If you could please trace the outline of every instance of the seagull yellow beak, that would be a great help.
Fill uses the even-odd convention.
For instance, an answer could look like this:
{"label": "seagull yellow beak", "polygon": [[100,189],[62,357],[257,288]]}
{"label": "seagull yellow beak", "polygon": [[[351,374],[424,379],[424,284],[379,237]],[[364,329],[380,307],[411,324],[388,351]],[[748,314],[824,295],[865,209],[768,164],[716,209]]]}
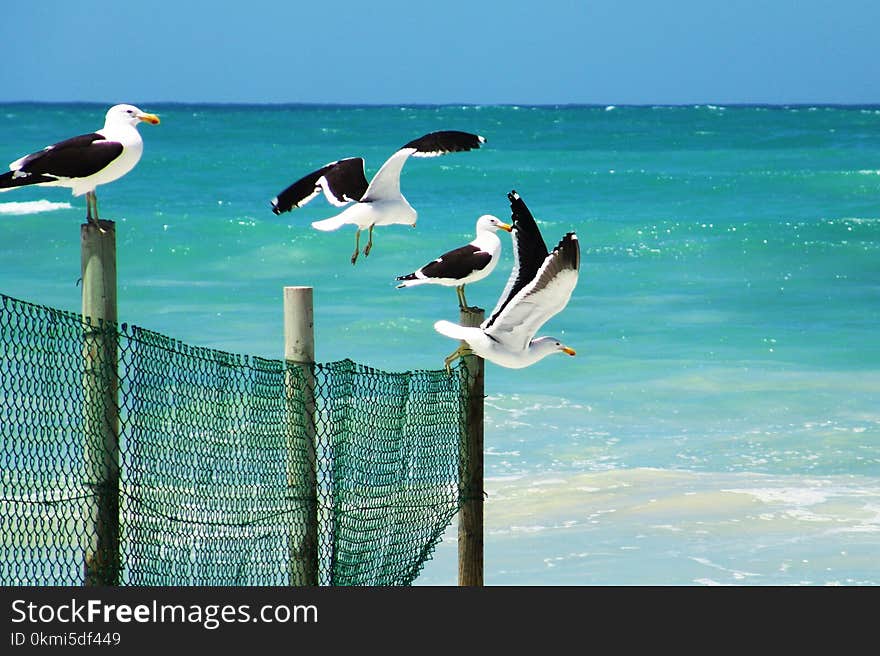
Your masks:
{"label": "seagull yellow beak", "polygon": [[498,228],[508,232],[512,232],[512,226],[508,224],[504,223],[498,223]]}
{"label": "seagull yellow beak", "polygon": [[570,347],[564,346],[560,349],[566,354],[572,356],[576,355],[576,351]]}
{"label": "seagull yellow beak", "polygon": [[156,125],[160,123],[159,117],[153,114],[147,113],[141,113],[137,115],[138,119],[143,122],[147,122],[153,125]]}

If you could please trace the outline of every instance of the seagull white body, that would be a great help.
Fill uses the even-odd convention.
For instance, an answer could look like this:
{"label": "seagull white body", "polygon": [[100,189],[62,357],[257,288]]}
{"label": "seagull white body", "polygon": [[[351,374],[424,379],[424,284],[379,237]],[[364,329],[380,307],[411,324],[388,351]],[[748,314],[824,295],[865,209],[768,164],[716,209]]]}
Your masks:
{"label": "seagull white body", "polygon": [[491,215],[482,215],[477,220],[475,229],[476,237],[466,245],[447,252],[412,273],[397,278],[401,283],[396,286],[400,288],[428,284],[433,284],[450,287],[456,287],[461,308],[467,307],[464,292],[464,285],[484,279],[493,272],[500,258],[502,244],[497,234],[498,230],[511,231],[512,227]]}
{"label": "seagull white body", "polygon": [[508,195],[513,212],[515,265],[504,291],[490,317],[478,327],[466,327],[445,320],[437,321],[434,325],[436,331],[450,338],[462,340],[468,346],[461,346],[446,359],[447,369],[452,360],[470,352],[498,365],[509,368],[521,368],[529,366],[554,353],[575,355],[575,351],[554,337],[533,337],[543,324],[567,305],[578,280],[580,256],[578,240],[574,232],[567,233],[552,252],[548,253],[536,223],[521,198],[513,191]]}
{"label": "seagull white body", "polygon": [[13,161],[9,166],[10,172],[0,176],[0,192],[23,186],[57,186],[70,188],[74,196],[87,195],[87,216],[91,220],[93,207],[97,221],[96,187],[117,180],[132,170],[140,160],[143,152],[143,141],[136,126],[141,122],[159,124],[159,118],[143,111],[132,105],[120,104],[112,107],[107,111],[103,128],[92,133],[80,135],[57,143]]}
{"label": "seagull white body", "polygon": [[356,225],[359,230],[367,229],[373,226],[398,224],[414,226],[417,220],[417,211],[413,208],[402,194],[400,188],[400,175],[404,164],[409,157],[417,152],[414,148],[403,148],[389,158],[372,179],[363,197],[336,216],[311,223],[312,227],[322,231],[334,231],[348,224]]}
{"label": "seagull white body", "polygon": [[[95,190],[98,185],[109,183],[120,178],[132,170],[140,160],[143,153],[143,139],[135,126],[141,122],[144,113],[135,107],[126,105],[116,105],[107,112],[104,126],[95,132],[109,142],[116,142],[122,145],[122,153],[100,170],[90,175],[78,178],[59,177],[53,181],[37,183],[37,186],[54,186],[69,187],[75,197]],[[10,170],[17,171],[29,156],[24,156],[9,165]],[[54,145],[46,147],[43,152],[55,149]]]}
{"label": "seagull white body", "polygon": [[500,342],[494,340],[479,328],[471,327],[464,327],[445,320],[441,320],[435,323],[434,327],[439,333],[451,338],[465,341],[472,352],[490,362],[508,368],[524,368],[536,363],[549,355],[559,352],[564,352],[570,355],[575,355],[574,350],[566,346],[553,337],[541,337],[531,340],[525,349],[519,350]]}
{"label": "seagull white body", "polygon": [[356,225],[356,247],[351,259],[353,265],[358,258],[360,231],[369,229],[369,240],[363,251],[367,257],[372,247],[373,227],[398,224],[415,226],[418,216],[417,212],[401,193],[400,178],[402,168],[410,156],[429,157],[479,148],[486,140],[483,136],[457,131],[439,131],[423,135],[400,148],[385,162],[369,183],[366,182],[363,158],[348,158],[330,163],[294,182],[271,201],[273,212],[279,214],[304,205],[322,192],[331,204],[341,206],[354,203],[337,215],[311,224],[315,229],[322,231],[334,231],[346,225]]}

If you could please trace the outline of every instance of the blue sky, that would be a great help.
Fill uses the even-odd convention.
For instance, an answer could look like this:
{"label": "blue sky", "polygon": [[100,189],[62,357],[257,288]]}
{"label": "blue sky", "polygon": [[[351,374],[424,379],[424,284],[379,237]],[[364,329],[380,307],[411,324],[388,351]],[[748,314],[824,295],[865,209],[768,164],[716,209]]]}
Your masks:
{"label": "blue sky", "polygon": [[559,103],[880,103],[880,2],[873,0],[445,0],[441,2],[341,0],[326,2],[243,0],[148,0],[48,0],[29,2],[4,1],[0,31],[5,63],[0,68],[0,101],[193,102],[474,103],[554,104]]}

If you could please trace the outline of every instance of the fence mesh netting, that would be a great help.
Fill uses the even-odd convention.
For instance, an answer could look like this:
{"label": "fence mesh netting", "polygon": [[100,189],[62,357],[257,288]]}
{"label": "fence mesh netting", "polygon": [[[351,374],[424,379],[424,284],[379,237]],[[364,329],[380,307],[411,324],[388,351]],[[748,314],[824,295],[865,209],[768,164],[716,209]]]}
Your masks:
{"label": "fence mesh netting", "polygon": [[121,585],[288,585],[317,580],[320,585],[407,585],[415,579],[468,493],[460,488],[467,368],[458,365],[451,376],[444,371],[382,372],[347,360],[326,364],[303,365],[191,346],[139,327],[101,323],[93,327],[76,314],[0,296],[0,477],[0,585],[79,585],[110,580]]}

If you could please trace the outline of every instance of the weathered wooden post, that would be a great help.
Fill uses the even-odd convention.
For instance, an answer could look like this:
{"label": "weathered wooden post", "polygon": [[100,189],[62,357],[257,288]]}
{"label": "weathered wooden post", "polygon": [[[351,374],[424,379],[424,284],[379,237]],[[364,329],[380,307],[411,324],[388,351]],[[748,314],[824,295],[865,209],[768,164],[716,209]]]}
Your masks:
{"label": "weathered wooden post", "polygon": [[311,287],[286,286],[283,291],[284,311],[284,333],[285,385],[288,403],[288,491],[302,505],[294,512],[289,545],[290,584],[297,586],[317,586],[319,582],[318,558],[317,457],[315,415],[316,411],[314,365],[315,361],[314,334],[313,291]]}
{"label": "weathered wooden post", "polygon": [[[464,466],[460,470],[460,486],[466,497],[459,513],[458,538],[458,586],[482,586],[484,566],[483,558],[484,546],[483,530],[484,492],[483,452],[484,448],[484,360],[476,355],[469,355],[462,358],[467,371],[465,432],[462,449]],[[461,326],[478,327],[483,321],[485,311],[481,308],[463,308],[460,313]]]}
{"label": "weathered wooden post", "polygon": [[84,570],[84,585],[117,585],[120,571],[119,530],[119,419],[118,405],[116,244],[115,225],[112,221],[100,221],[101,229],[89,222],[81,225],[81,262],[84,372],[84,460],[86,483],[95,490],[89,517],[89,541],[86,547]]}

